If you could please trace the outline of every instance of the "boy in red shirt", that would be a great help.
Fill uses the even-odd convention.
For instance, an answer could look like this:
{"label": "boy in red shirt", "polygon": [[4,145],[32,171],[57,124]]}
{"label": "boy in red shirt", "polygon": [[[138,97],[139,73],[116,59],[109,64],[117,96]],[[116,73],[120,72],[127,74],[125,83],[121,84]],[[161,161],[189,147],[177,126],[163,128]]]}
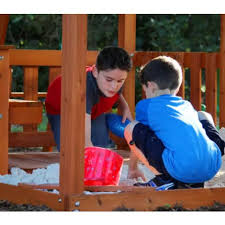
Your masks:
{"label": "boy in red shirt", "polygon": [[[112,143],[109,137],[109,133],[106,120],[106,112],[112,109],[113,106],[117,105],[120,109],[123,117],[122,122],[128,119],[131,121],[133,120],[127,103],[122,94],[123,85],[131,68],[131,60],[128,54],[124,49],[117,47],[105,47],[99,54],[96,61],[96,66],[87,67],[86,72],[87,72],[86,87],[86,104],[85,127],[85,146],[111,147]],[[58,150],[60,150],[60,113],[61,91],[61,76],[59,76],[49,85],[45,104],[48,118],[54,135]]]}

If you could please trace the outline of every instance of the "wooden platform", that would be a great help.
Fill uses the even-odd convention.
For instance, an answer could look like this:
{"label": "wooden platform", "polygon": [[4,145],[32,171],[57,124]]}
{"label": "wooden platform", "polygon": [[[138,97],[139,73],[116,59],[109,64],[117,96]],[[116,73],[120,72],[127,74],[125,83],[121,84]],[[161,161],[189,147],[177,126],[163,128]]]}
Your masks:
{"label": "wooden platform", "polygon": [[[24,153],[20,153],[16,152],[18,153],[9,153],[9,161],[8,159],[9,169],[10,169],[13,167],[17,167],[26,170],[31,170],[39,168],[44,168],[48,166],[49,164],[58,163],[60,162],[60,153],[56,152],[42,152],[32,153],[34,152],[27,153],[29,152]],[[124,159],[124,162],[127,162],[129,159],[129,151],[120,150],[116,150],[116,152],[120,154]]]}

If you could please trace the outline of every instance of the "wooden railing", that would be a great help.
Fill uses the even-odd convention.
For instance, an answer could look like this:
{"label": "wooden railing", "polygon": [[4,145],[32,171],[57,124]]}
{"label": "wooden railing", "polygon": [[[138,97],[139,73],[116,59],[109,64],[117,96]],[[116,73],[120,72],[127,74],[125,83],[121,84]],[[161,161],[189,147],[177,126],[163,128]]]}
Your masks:
{"label": "wooden railing", "polygon": [[[191,102],[196,110],[201,110],[203,103],[206,107],[206,111],[211,113],[216,124],[223,125],[225,124],[225,115],[217,114],[218,102],[217,95],[219,92],[220,100],[219,108],[224,101],[221,97],[221,89],[219,89],[223,84],[218,85],[217,79],[220,78],[220,53],[188,52],[135,52],[132,59],[134,67],[138,67],[143,65],[153,58],[160,55],[165,55],[173,57],[180,63],[183,68],[184,74],[182,85],[178,94],[184,98],[188,96]],[[38,92],[38,75],[39,67],[44,66],[50,67],[48,77],[49,83],[57,76],[61,73],[61,51],[55,50],[29,50],[9,49],[9,70],[15,66],[19,66],[23,67],[24,74],[24,92],[10,92],[10,98],[21,98],[25,100],[38,101],[39,98],[46,97],[46,92]],[[37,132],[37,123],[31,120],[29,124],[23,124],[23,132],[10,133],[9,138],[9,146],[14,147],[19,146],[23,147],[34,146],[45,146],[46,149],[49,146],[55,145],[51,132],[49,129],[45,132]],[[94,64],[98,51],[87,51],[87,65],[91,65]],[[189,95],[185,92],[185,83],[189,81],[190,82]],[[205,92],[202,91],[202,78],[203,74],[205,79]],[[133,99],[129,99],[129,94],[127,98],[128,103],[133,101]],[[30,103],[28,107],[32,107],[32,103]],[[130,86],[128,82],[126,86]],[[126,87],[124,91],[126,93]]]}

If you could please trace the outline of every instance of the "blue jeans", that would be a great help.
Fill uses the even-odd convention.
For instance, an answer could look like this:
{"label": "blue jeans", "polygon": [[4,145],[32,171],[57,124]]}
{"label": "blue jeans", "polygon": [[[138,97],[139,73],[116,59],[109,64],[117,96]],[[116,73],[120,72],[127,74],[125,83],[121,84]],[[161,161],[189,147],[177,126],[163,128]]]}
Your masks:
{"label": "blue jeans", "polygon": [[[94,146],[102,147],[107,148],[113,148],[114,146],[114,144],[112,140],[110,139],[109,134],[109,130],[106,123],[106,116],[107,115],[103,114],[99,116],[94,120],[91,120],[91,140]],[[53,115],[47,114],[48,119],[52,129],[54,137],[57,147],[58,151],[60,151],[60,115]]]}
{"label": "blue jeans", "polygon": [[58,151],[60,151],[60,115],[53,115],[47,114],[48,120],[50,124],[52,131],[53,131],[54,139],[56,143]]}

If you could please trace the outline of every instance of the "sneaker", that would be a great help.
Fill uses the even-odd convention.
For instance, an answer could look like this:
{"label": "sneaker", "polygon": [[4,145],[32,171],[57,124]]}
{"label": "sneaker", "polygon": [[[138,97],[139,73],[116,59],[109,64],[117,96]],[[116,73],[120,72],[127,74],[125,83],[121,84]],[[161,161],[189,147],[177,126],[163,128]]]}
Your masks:
{"label": "sneaker", "polygon": [[163,180],[160,176],[156,176],[156,177],[152,179],[145,183],[139,182],[134,184],[134,186],[152,187],[154,187],[156,191],[168,190],[173,189],[175,188],[175,184],[169,180]]}

